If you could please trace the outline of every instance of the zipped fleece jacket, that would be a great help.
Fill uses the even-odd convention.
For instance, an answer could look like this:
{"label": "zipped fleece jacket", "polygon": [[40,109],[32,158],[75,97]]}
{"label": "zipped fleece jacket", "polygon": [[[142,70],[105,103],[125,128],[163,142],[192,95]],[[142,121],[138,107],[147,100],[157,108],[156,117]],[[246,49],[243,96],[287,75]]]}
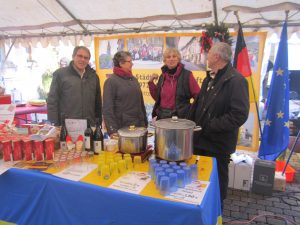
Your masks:
{"label": "zipped fleece jacket", "polygon": [[197,125],[202,127],[202,130],[194,132],[194,152],[196,155],[199,149],[208,151],[220,155],[228,155],[235,152],[237,141],[239,127],[245,123],[248,117],[249,109],[249,103],[248,82],[237,70],[233,68],[231,64],[227,64],[227,65],[218,81],[208,93],[208,86],[210,79],[209,74],[204,80],[199,95],[193,104],[190,112],[189,119],[195,121]]}
{"label": "zipped fleece jacket", "polygon": [[144,102],[140,86],[137,79],[131,74],[125,74],[121,68],[115,67],[114,72],[104,83],[103,102],[103,115],[108,134],[117,133],[118,129],[132,125],[134,125],[137,127],[147,127],[148,123],[146,113]]}
{"label": "zipped fleece jacket", "polygon": [[61,115],[65,116],[65,118],[78,119],[85,119],[89,118],[91,121],[91,125],[94,126],[95,124],[95,118],[99,118],[101,124],[102,120],[102,107],[101,92],[100,87],[99,78],[95,71],[89,65],[85,68],[85,72],[82,78],[78,72],[74,69],[72,60],[68,66],[57,70],[53,73],[53,79],[51,85],[50,90],[47,101],[48,116],[48,120],[56,125],[61,125]]}

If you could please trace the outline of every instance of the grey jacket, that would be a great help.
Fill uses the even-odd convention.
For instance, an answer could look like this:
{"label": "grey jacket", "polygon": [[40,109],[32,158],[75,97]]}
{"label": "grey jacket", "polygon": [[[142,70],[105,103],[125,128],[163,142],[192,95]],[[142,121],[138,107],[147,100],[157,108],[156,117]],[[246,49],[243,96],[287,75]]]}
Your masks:
{"label": "grey jacket", "polygon": [[139,83],[135,77],[125,77],[114,74],[112,74],[111,77],[106,80],[104,84],[103,101],[103,115],[108,134],[116,133],[118,129],[128,126],[133,125],[141,127],[142,126],[146,127],[148,123],[147,121],[146,112],[145,108],[142,94]]}
{"label": "grey jacket", "polygon": [[102,119],[102,106],[101,93],[100,88],[99,79],[95,71],[89,66],[86,67],[85,72],[82,79],[77,71],[73,68],[73,62],[71,62],[69,66],[56,70],[53,74],[53,79],[51,85],[50,90],[47,101],[48,113],[48,120],[56,125],[61,125],[61,117],[63,114],[66,118],[79,119],[84,119],[88,118],[91,119],[91,124],[94,125],[95,123],[95,118],[99,118],[101,123]]}

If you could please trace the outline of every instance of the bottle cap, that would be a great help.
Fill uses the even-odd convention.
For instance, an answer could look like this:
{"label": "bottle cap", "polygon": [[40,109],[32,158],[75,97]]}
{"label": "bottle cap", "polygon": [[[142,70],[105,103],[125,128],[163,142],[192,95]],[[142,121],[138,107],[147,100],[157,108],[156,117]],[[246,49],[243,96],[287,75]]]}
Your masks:
{"label": "bottle cap", "polygon": [[83,137],[84,136],[80,135],[77,137],[77,141],[83,141]]}
{"label": "bottle cap", "polygon": [[72,137],[69,135],[67,135],[66,140],[66,142],[72,142]]}

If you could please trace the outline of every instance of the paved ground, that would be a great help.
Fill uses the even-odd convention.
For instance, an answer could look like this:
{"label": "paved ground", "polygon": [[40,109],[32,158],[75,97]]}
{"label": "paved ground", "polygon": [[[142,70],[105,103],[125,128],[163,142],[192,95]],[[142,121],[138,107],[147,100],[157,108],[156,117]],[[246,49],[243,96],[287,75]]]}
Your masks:
{"label": "paved ground", "polygon": [[258,224],[262,225],[267,224],[277,225],[294,224],[300,224],[300,153],[294,153],[289,164],[297,170],[294,182],[292,183],[287,183],[286,191],[284,192],[273,191],[271,196],[260,195],[245,191],[230,189],[229,190],[228,196],[224,203],[223,220],[223,224]]}

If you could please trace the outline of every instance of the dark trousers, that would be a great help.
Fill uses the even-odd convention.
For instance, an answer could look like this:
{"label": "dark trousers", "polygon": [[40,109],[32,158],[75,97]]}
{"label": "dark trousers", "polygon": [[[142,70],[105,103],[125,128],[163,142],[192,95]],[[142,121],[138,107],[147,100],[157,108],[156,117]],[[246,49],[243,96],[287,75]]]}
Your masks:
{"label": "dark trousers", "polygon": [[228,166],[230,162],[230,155],[223,155],[214,153],[204,150],[196,150],[195,149],[194,154],[199,155],[214,157],[216,158],[217,162],[217,166],[219,182],[220,193],[221,201],[221,207],[223,211],[223,200],[226,199],[228,186],[229,176],[229,170]]}

